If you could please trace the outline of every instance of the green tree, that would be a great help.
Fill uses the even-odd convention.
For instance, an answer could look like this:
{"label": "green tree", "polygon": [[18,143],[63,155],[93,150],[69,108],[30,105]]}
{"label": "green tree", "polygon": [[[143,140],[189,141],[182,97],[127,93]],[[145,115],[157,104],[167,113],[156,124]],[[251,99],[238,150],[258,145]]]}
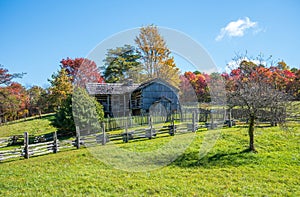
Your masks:
{"label": "green tree", "polygon": [[62,101],[62,105],[60,107],[57,111],[55,115],[55,120],[54,118],[53,126],[57,127],[59,131],[65,134],[69,134],[70,133],[74,135],[75,133],[75,126],[72,109],[72,96],[70,95],[68,95],[66,99]]}
{"label": "green tree", "polygon": [[140,55],[133,46],[129,45],[125,45],[122,47],[117,47],[113,49],[109,49],[106,55],[106,57],[104,61],[105,63],[105,69],[104,73],[105,81],[111,83],[123,81],[127,79],[132,79],[136,82],[140,82],[141,75],[141,70],[142,70],[140,62],[137,60],[139,60],[141,56]]}
{"label": "green tree", "polygon": [[178,87],[180,82],[179,75],[179,69],[176,67],[174,59],[171,55],[171,51],[167,47],[166,43],[163,38],[160,34],[157,27],[153,25],[148,26],[140,28],[140,34],[136,37],[135,41],[138,47],[138,51],[139,51],[142,57],[141,58],[143,66],[143,71],[149,79],[154,78],[161,78],[167,81],[176,87]]}
{"label": "green tree", "polygon": [[92,133],[99,132],[100,128],[100,122],[103,120],[104,116],[103,106],[97,101],[95,97],[90,96],[85,89],[79,88],[75,88],[74,91],[72,99],[73,114],[76,125],[78,125],[81,131],[84,131],[88,133]]}
{"label": "green tree", "polygon": [[82,132],[90,133],[94,133],[100,131],[100,123],[104,117],[104,113],[102,105],[93,97],[89,96],[86,90],[82,88],[76,87],[73,92],[73,95],[68,95],[67,99],[63,101],[63,103],[59,110],[57,111],[55,120],[53,125],[61,131],[68,133],[70,132],[75,133],[75,124],[79,127]]}

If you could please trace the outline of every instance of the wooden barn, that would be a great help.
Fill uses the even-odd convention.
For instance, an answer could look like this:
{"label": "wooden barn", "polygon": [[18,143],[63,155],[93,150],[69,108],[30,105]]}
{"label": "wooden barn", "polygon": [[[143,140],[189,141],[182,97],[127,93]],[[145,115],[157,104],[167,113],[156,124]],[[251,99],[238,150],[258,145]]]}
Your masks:
{"label": "wooden barn", "polygon": [[142,84],[133,91],[131,95],[131,106],[132,114],[135,115],[145,114],[149,113],[150,108],[156,105],[158,105],[162,106],[167,113],[168,114],[172,113],[174,111],[178,111],[179,109],[179,101],[178,94],[179,90],[165,81],[161,79],[153,79]]}
{"label": "wooden barn", "polygon": [[91,83],[87,85],[87,90],[89,94],[96,97],[99,102],[103,105],[106,117],[121,117],[131,115],[135,115],[148,114],[151,107],[156,106],[160,106],[169,114],[174,111],[178,111],[180,109],[178,95],[179,90],[171,85],[165,81],[161,79],[154,79],[148,81],[141,84],[130,83]]}

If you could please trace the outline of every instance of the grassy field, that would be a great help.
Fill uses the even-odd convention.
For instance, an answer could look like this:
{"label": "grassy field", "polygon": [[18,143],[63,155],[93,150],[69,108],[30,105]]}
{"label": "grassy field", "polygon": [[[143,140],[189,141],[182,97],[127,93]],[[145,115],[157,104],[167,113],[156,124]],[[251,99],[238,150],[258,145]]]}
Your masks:
{"label": "grassy field", "polygon": [[21,120],[13,122],[0,126],[0,138],[3,137],[8,137],[14,135],[23,135],[24,132],[29,132],[30,135],[38,135],[42,134],[49,133],[56,131],[56,128],[54,127],[50,124],[52,119],[54,119],[54,114],[49,114],[51,115],[44,116],[40,119],[35,119]]}
{"label": "grassy field", "polygon": [[[200,159],[199,150],[206,133],[212,131],[198,132],[194,140],[187,150],[176,160],[168,166],[151,171],[141,172],[131,172],[118,170],[96,159],[87,148],[76,150],[61,152],[33,158],[0,163],[0,196],[300,196],[300,126],[295,125],[287,130],[282,128],[257,128],[255,137],[258,154],[244,152],[248,145],[247,128],[222,129],[218,140],[210,152],[204,157]],[[119,145],[121,148],[138,152],[148,151],[169,141],[171,137],[133,142]],[[99,146],[100,151],[111,144],[104,147]]]}

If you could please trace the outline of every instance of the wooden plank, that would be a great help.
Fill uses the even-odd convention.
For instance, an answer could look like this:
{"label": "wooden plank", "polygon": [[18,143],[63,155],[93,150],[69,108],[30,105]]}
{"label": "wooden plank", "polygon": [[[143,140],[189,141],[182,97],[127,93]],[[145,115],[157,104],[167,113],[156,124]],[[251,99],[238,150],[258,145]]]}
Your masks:
{"label": "wooden plank", "polygon": [[157,134],[164,134],[169,133],[169,130],[162,130],[164,131],[159,131],[155,133]]}
{"label": "wooden plank", "polygon": [[109,141],[122,140],[124,138],[121,136],[119,137],[109,138]]}
{"label": "wooden plank", "polygon": [[16,152],[11,153],[13,152],[5,153],[0,154],[1,157],[3,157],[11,155],[19,155],[23,153],[20,151]]}
{"label": "wooden plank", "polygon": [[19,154],[21,155],[15,155],[4,157],[0,157],[0,161],[1,161],[13,158],[23,157],[23,155]]}
{"label": "wooden plank", "polygon": [[46,150],[51,149],[52,151],[53,147],[53,144],[51,145],[40,146],[33,149],[29,149],[29,151],[37,151],[43,149],[48,149]]}
{"label": "wooden plank", "polygon": [[54,141],[51,141],[47,142],[39,143],[33,144],[29,144],[29,148],[36,147],[37,146],[46,145],[53,144]]}
{"label": "wooden plank", "polygon": [[6,153],[10,153],[13,152],[11,153],[15,152],[19,152],[17,151],[21,152],[23,150],[21,149],[15,149],[11,150],[8,150],[0,151],[0,154]]}

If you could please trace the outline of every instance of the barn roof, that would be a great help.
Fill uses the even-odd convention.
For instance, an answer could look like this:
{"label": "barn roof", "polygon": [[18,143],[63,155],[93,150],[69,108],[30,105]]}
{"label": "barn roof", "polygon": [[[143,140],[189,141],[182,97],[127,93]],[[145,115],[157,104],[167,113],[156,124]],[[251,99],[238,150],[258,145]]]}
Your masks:
{"label": "barn roof", "polygon": [[118,94],[123,94],[131,92],[142,89],[153,83],[160,83],[165,85],[169,87],[174,91],[177,92],[179,91],[178,88],[174,87],[164,80],[159,78],[154,78],[156,79],[152,79],[140,84],[132,83],[88,83],[86,86],[87,90],[90,95],[105,94],[113,94],[111,95]]}
{"label": "barn roof", "polygon": [[177,92],[180,90],[174,86],[170,84],[166,81],[160,78],[155,78],[150,80],[149,80],[139,85],[136,89],[137,90],[142,89],[153,83],[160,83],[171,88],[173,91]]}
{"label": "barn roof", "polygon": [[87,87],[87,90],[90,95],[103,94],[123,94],[131,92],[137,88],[141,84],[132,84],[114,83],[88,83],[86,87]]}

